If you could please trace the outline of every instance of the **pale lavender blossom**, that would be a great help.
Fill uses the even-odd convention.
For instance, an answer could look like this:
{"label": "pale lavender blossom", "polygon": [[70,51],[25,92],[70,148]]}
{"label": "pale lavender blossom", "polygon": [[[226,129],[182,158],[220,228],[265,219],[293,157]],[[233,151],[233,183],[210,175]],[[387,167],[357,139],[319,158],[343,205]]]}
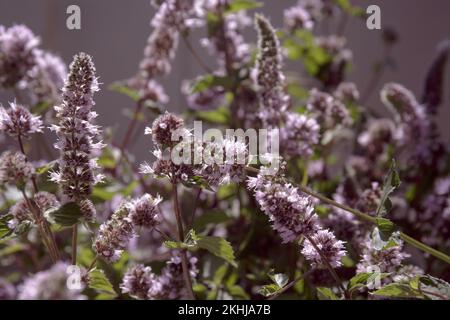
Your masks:
{"label": "pale lavender blossom", "polygon": [[234,138],[227,138],[220,142],[210,142],[203,145],[202,151],[204,164],[194,171],[212,187],[232,183],[238,183],[244,181],[246,176],[245,167],[249,161],[249,157],[246,144],[240,141],[236,141]]}
{"label": "pale lavender blossom", "polygon": [[208,13],[212,13],[218,15],[221,19],[215,28],[211,28],[207,38],[202,39],[202,45],[208,48],[211,55],[213,55],[217,60],[221,71],[232,69],[237,70],[250,61],[250,47],[245,41],[242,33],[243,29],[251,24],[251,20],[245,11],[240,11],[236,13],[225,13],[225,10],[230,1],[226,0],[209,0],[205,1],[204,8]]}
{"label": "pale lavender blossom", "polygon": [[289,96],[284,93],[284,84],[285,78],[281,70],[282,66],[282,56],[279,42],[274,29],[268,20],[261,15],[255,15],[255,22],[258,32],[258,53],[256,63],[256,81],[260,102],[260,117],[266,126],[279,126],[283,116],[289,105]]}
{"label": "pale lavender blossom", "polygon": [[296,241],[301,236],[306,235],[310,236],[320,229],[317,215],[315,214],[313,205],[310,198],[306,195],[302,194],[298,189],[291,184],[283,181],[277,181],[276,177],[268,176],[259,173],[257,177],[252,177],[248,179],[248,188],[254,190],[255,198],[261,209],[269,218],[272,224],[273,229],[277,231],[280,235],[283,243],[292,242]]}
{"label": "pale lavender blossom", "polygon": [[129,268],[125,274],[123,278],[122,282],[120,286],[122,293],[128,293],[131,297],[142,300],[146,300],[149,299],[149,296],[153,298],[158,296],[161,289],[161,286],[156,275],[152,271],[151,267],[139,264]]}
{"label": "pale lavender blossom", "polygon": [[81,294],[82,289],[68,289],[67,282],[69,275],[67,272],[68,264],[63,262],[58,262],[49,269],[44,271],[39,272],[27,278],[19,287],[19,292],[18,299],[21,300],[85,300],[87,297]]}
{"label": "pale lavender blossom", "polygon": [[[305,257],[311,264],[313,268],[326,268],[327,263],[322,260],[326,259],[329,264],[334,268],[340,267],[342,264],[341,259],[346,255],[346,251],[344,247],[344,242],[337,240],[333,233],[328,230],[319,230],[304,241],[303,248],[301,252]],[[320,250],[320,254],[315,247],[315,246]]]}
{"label": "pale lavender blossom", "polygon": [[338,85],[338,86],[334,92],[334,96],[339,100],[345,103],[356,103],[359,99],[360,98],[360,94],[357,88],[355,83],[349,82],[343,82]]}
{"label": "pale lavender blossom", "polygon": [[8,134],[13,137],[17,137],[20,136],[25,138],[29,138],[31,134],[38,132],[42,132],[42,128],[43,124],[39,116],[35,116],[27,109],[21,105],[14,102],[12,102],[9,109],[6,109],[0,106],[0,130]]}
{"label": "pale lavender blossom", "polygon": [[[34,221],[33,215],[26,200],[20,200],[10,208],[9,212],[13,217],[13,219],[9,221],[8,225],[12,230],[16,227],[21,223],[25,221]],[[33,196],[33,203],[36,205],[40,212],[44,212],[49,209],[58,207],[60,204],[56,196],[50,193],[44,191],[40,191]]]}
{"label": "pale lavender blossom", "polygon": [[173,114],[166,111],[166,112],[155,119],[153,123],[151,128],[146,128],[146,134],[151,134],[153,142],[158,146],[162,148],[172,147],[179,142],[179,136],[177,141],[174,135],[176,132],[184,127],[184,120],[181,118]]}
{"label": "pale lavender blossom", "polygon": [[0,278],[0,300],[12,300],[16,298],[17,291],[15,287],[4,278]]}
{"label": "pale lavender blossom", "polygon": [[158,206],[162,199],[159,195],[153,198],[150,194],[146,194],[141,197],[131,202],[132,210],[131,208],[130,217],[135,227],[144,227],[149,228],[154,227],[160,223],[160,219],[159,215]]}
{"label": "pale lavender blossom", "polygon": [[[161,274],[158,279],[158,281],[161,287],[160,291],[152,293],[153,295],[149,294],[149,298],[154,298],[157,292],[156,296],[165,299],[177,300],[182,299],[186,299],[188,295],[185,282],[183,278],[183,272],[182,268],[181,257],[179,253],[174,253],[171,258],[166,264],[166,266],[162,269]],[[188,255],[188,263],[189,275],[192,279],[196,279],[198,272],[197,265],[197,258],[193,256],[189,257]]]}
{"label": "pale lavender blossom", "polygon": [[368,272],[369,269],[375,266],[379,268],[382,273],[396,272],[406,258],[411,256],[403,251],[403,241],[395,237],[395,233],[391,239],[392,244],[386,246],[379,238],[377,229],[372,234],[372,236],[368,235],[363,245],[363,250],[361,259],[357,265],[357,273]]}
{"label": "pale lavender blossom", "polygon": [[283,151],[289,156],[310,157],[313,153],[314,148],[319,142],[320,132],[320,127],[315,119],[306,115],[289,112],[286,115],[285,126],[280,131],[280,138]]}
{"label": "pale lavender blossom", "polygon": [[100,128],[93,123],[97,115],[92,109],[94,105],[93,95],[99,89],[94,65],[90,56],[84,53],[79,53],[74,59],[70,67],[70,71],[63,90],[63,103],[55,108],[57,114],[58,124],[51,127],[58,137],[58,142],[54,145],[60,152],[59,171],[55,171],[50,174],[50,179],[59,184],[64,194],[74,201],[80,201],[87,198],[91,194],[93,186],[102,180],[103,176],[98,173],[97,156],[103,145],[99,139]]}
{"label": "pale lavender blossom", "polygon": [[93,245],[95,252],[101,257],[110,262],[114,262],[118,260],[123,252],[127,247],[130,240],[135,234],[133,223],[130,216],[130,213],[132,209],[132,205],[127,202],[123,202],[117,211],[113,213],[113,214],[109,220],[100,225],[98,233]]}
{"label": "pale lavender blossom", "polygon": [[28,72],[36,64],[36,49],[40,43],[40,39],[34,35],[32,31],[24,25],[15,25],[9,28],[0,28],[0,87],[6,88],[10,88],[18,85],[20,81],[24,80]]}
{"label": "pale lavender blossom", "polygon": [[345,105],[340,101],[335,98],[331,95],[314,88],[310,90],[309,98],[307,102],[307,108],[316,118],[322,129],[333,129],[338,126],[347,126],[351,125],[352,121],[350,114]]}
{"label": "pale lavender blossom", "polygon": [[314,26],[314,22],[309,12],[299,3],[297,5],[285,10],[284,11],[284,24],[287,30],[292,32],[298,29],[312,30]]}
{"label": "pale lavender blossom", "polygon": [[25,155],[19,152],[4,151],[0,157],[0,185],[12,184],[21,187],[25,185],[35,174],[35,169],[32,164],[28,162]]}

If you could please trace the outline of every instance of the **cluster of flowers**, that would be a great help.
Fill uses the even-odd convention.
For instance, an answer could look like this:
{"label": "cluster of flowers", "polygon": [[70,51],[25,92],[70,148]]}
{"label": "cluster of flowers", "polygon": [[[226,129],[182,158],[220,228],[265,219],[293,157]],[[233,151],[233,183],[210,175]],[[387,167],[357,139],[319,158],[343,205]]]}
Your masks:
{"label": "cluster of flowers", "polygon": [[70,200],[78,203],[87,210],[86,220],[92,220],[96,217],[94,207],[88,198],[91,194],[93,186],[104,178],[99,172],[96,157],[104,145],[99,141],[100,129],[93,122],[97,115],[92,109],[94,105],[93,94],[99,90],[94,65],[90,56],[84,53],[79,53],[74,59],[70,66],[70,70],[63,91],[63,100],[61,105],[55,107],[58,123],[50,127],[58,135],[58,141],[54,146],[60,151],[59,170],[51,172],[50,179],[59,184],[63,192]]}
{"label": "cluster of flowers", "polygon": [[[152,165],[145,163],[141,165],[141,172],[145,174],[149,174],[160,177],[168,177],[172,183],[181,182],[187,184],[194,183],[196,177],[202,178],[212,187],[233,182],[239,182],[245,180],[245,166],[248,162],[249,157],[246,144],[233,138],[227,138],[217,142],[204,142],[197,141],[190,131],[184,127],[184,121],[180,118],[173,114],[167,112],[155,119],[151,128],[146,128],[146,133],[151,135],[153,142],[156,147],[155,151],[153,152],[157,159]],[[196,164],[194,160],[195,156],[194,152],[203,156],[201,163]],[[174,161],[174,153],[178,153],[181,164]],[[169,155],[164,154],[169,150]]]}
{"label": "cluster of flowers", "polygon": [[[255,198],[261,209],[269,218],[272,224],[273,229],[279,233],[284,243],[299,241],[305,238],[303,245],[302,253],[306,259],[310,261],[313,267],[325,267],[327,262],[332,266],[337,267],[341,266],[341,259],[346,253],[343,242],[336,239],[333,233],[326,229],[323,229],[315,212],[311,198],[301,192],[290,183],[285,181],[285,177],[281,176],[265,175],[266,170],[262,168],[257,177],[252,177],[248,178],[248,187],[254,191]],[[323,259],[327,259],[326,263]]]}
{"label": "cluster of flowers", "polygon": [[146,194],[137,199],[129,201],[124,201],[114,213],[111,218],[102,224],[99,229],[98,234],[94,242],[93,246],[98,255],[111,262],[117,261],[122,253],[127,247],[131,238],[136,234],[138,228],[152,228],[158,225],[160,221],[158,206],[162,199],[158,196],[154,198],[148,194]]}
{"label": "cluster of flowers", "polygon": [[128,82],[132,88],[139,90],[140,100],[149,100],[163,104],[168,102],[168,97],[165,93],[163,88],[154,79],[159,76],[167,75],[171,70],[171,62],[174,58],[179,41],[180,34],[189,28],[194,27],[198,24],[198,17],[202,14],[197,0],[169,0],[161,3],[158,8],[156,13],[150,24],[153,30],[148,39],[147,45],[144,51],[144,58],[141,63],[138,74]]}
{"label": "cluster of flowers", "polygon": [[[178,253],[174,253],[169,261],[167,261],[166,265],[162,270],[160,275],[153,274],[151,267],[142,265],[141,264],[130,267],[124,276],[121,286],[122,292],[128,294],[133,298],[145,300],[166,299],[185,299],[188,297],[185,285],[183,281],[182,272],[181,259]],[[190,257],[188,262],[189,266],[189,276],[194,280],[199,272],[196,266],[197,260],[195,257]]]}
{"label": "cluster of flowers", "polygon": [[31,105],[42,102],[57,103],[59,100],[59,91],[63,85],[63,81],[66,75],[66,66],[60,58],[39,48],[40,39],[34,35],[30,29],[23,25],[15,25],[9,28],[0,25],[0,88],[14,88],[20,90],[24,90],[30,100]]}

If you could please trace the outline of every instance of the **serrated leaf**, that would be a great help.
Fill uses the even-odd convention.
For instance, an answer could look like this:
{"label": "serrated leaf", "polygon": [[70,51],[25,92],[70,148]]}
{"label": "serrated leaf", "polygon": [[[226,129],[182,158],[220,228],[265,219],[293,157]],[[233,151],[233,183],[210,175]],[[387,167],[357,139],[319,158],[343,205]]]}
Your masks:
{"label": "serrated leaf", "polygon": [[394,232],[396,228],[393,222],[388,219],[382,218],[376,218],[376,223],[379,233],[381,240],[385,241],[389,241],[393,232]]}
{"label": "serrated leaf", "polygon": [[262,7],[263,5],[262,3],[252,0],[233,0],[229,5],[226,11],[225,12],[226,14],[235,13],[240,11],[247,10],[256,9]]}
{"label": "serrated leaf", "polygon": [[399,298],[423,298],[423,295],[420,294],[420,292],[412,288],[409,284],[397,283],[391,283],[379,289],[372,293],[373,295],[382,297]]}
{"label": "serrated leaf", "polygon": [[44,214],[47,219],[61,226],[67,227],[72,226],[82,221],[83,216],[81,211],[79,205],[74,202],[69,202],[57,208],[48,209]]}
{"label": "serrated leaf", "polygon": [[180,242],[176,241],[164,241],[164,245],[168,248],[171,249],[186,249],[191,247],[193,246],[190,246],[185,243]]}
{"label": "serrated leaf", "polygon": [[8,222],[12,219],[12,215],[8,214],[7,214],[0,217],[0,239],[3,239],[13,234],[14,230],[10,229],[8,225]]}
{"label": "serrated leaf", "polygon": [[379,217],[384,216],[388,213],[391,208],[392,204],[389,198],[389,196],[401,183],[399,175],[397,169],[395,160],[393,159],[389,170],[387,175],[384,180],[382,194],[379,204],[376,211],[376,215]]}
{"label": "serrated leaf", "polygon": [[376,277],[379,277],[379,280],[383,279],[389,275],[389,273],[367,272],[363,272],[357,274],[352,278],[350,280],[347,287],[349,291],[355,290],[355,289],[359,288],[364,287],[375,280]]}
{"label": "serrated leaf", "polygon": [[428,298],[434,300],[450,300],[450,284],[445,281],[441,279],[430,276],[429,274],[425,276],[420,276],[418,284],[418,288],[422,293],[424,295]]}
{"label": "serrated leaf", "polygon": [[103,299],[112,299],[117,296],[117,294],[113,288],[112,284],[106,276],[103,270],[97,269],[95,269],[89,273],[89,288],[90,288],[101,294]]}
{"label": "serrated leaf", "polygon": [[271,280],[281,288],[282,288],[287,284],[289,279],[287,275],[286,274],[278,273],[274,273],[274,272],[273,268],[268,274]]}
{"label": "serrated leaf", "polygon": [[132,100],[137,102],[140,98],[138,91],[131,88],[125,85],[118,83],[112,83],[108,88],[113,91],[123,94],[131,98]]}
{"label": "serrated leaf", "polygon": [[338,300],[338,297],[334,294],[330,288],[322,287],[317,287],[317,293],[319,300]]}
{"label": "serrated leaf", "polygon": [[265,285],[260,288],[259,293],[264,296],[267,297],[271,296],[278,292],[281,289],[277,284],[273,283],[274,284]]}
{"label": "serrated leaf", "polygon": [[234,251],[230,243],[225,239],[220,237],[210,236],[200,236],[196,235],[192,229],[189,236],[194,242],[198,248],[201,248],[206,250],[220,258],[221,258],[228,262],[233,266],[238,267],[235,260]]}

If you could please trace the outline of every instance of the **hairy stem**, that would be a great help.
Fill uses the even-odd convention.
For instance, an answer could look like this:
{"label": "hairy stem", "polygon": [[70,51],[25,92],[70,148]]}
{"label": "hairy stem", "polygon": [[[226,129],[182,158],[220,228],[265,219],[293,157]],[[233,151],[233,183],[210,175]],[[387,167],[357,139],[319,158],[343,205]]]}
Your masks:
{"label": "hairy stem", "polygon": [[77,244],[78,228],[78,224],[76,224],[72,226],[72,265],[76,265],[77,259]]}
{"label": "hairy stem", "polygon": [[[320,194],[311,190],[308,187],[299,185],[294,183],[301,191],[313,197],[318,199],[327,204],[334,206],[343,210],[351,213],[360,219],[368,222],[373,224],[377,224],[377,219],[367,214],[360,211],[339,203]],[[402,232],[400,232],[400,236],[404,241],[413,246],[449,264],[450,264],[450,256],[437,250],[432,248],[413,238]],[[247,167],[246,170],[253,173],[257,173],[260,171],[258,169],[251,167]]]}
{"label": "hairy stem", "polygon": [[348,298],[350,297],[347,291],[343,285],[341,280],[334,269],[331,265],[326,257],[322,251],[311,237],[307,236],[305,236],[308,241],[309,241],[320,256],[323,263],[330,273],[336,282],[338,286],[347,299]]}
{"label": "hairy stem", "polygon": [[[179,205],[177,188],[177,184],[173,182],[172,186],[173,194],[174,208],[177,224],[178,233],[178,237],[180,242],[184,242],[184,234],[181,214]],[[189,297],[191,300],[195,300],[195,296],[192,287],[192,283],[190,275],[188,262],[186,250],[181,250],[181,257],[182,267],[184,280],[188,291]]]}

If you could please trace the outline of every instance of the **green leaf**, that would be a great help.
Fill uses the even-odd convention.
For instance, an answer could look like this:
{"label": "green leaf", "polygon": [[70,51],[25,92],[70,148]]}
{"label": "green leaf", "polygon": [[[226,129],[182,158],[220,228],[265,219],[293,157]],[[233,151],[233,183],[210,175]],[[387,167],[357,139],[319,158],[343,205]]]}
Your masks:
{"label": "green leaf", "polygon": [[164,244],[167,248],[172,249],[185,249],[192,248],[192,246],[190,246],[185,243],[180,242],[176,241],[164,241]]}
{"label": "green leaf", "polygon": [[397,283],[391,283],[379,289],[372,293],[373,295],[382,297],[401,298],[423,298],[423,295],[420,294],[420,292],[412,288],[409,284]]}
{"label": "green leaf", "polygon": [[268,274],[271,280],[281,288],[282,288],[287,284],[289,279],[287,275],[286,274],[278,273],[274,273],[274,269],[270,270]]}
{"label": "green leaf", "polygon": [[382,218],[376,218],[376,222],[379,233],[381,240],[385,241],[389,241],[393,232],[397,229],[396,228],[393,222],[388,219]]}
{"label": "green leaf", "polygon": [[195,219],[195,221],[193,225],[193,229],[197,231],[201,231],[204,230],[207,225],[212,224],[216,225],[218,224],[225,223],[230,220],[230,217],[225,213],[227,212],[220,211],[218,212],[208,212]]}
{"label": "green leaf", "polygon": [[247,300],[251,298],[250,297],[241,286],[237,285],[232,285],[227,288],[228,292],[234,297],[235,297]]}
{"label": "green leaf", "polygon": [[54,167],[57,162],[56,161],[52,161],[40,167],[36,168],[36,173],[39,175],[41,175],[48,172],[48,171]]}
{"label": "green leaf", "polygon": [[31,107],[30,111],[34,114],[40,115],[42,114],[51,107],[52,107],[52,104],[48,102],[40,102]]}
{"label": "green leaf", "polygon": [[222,87],[226,89],[228,89],[232,87],[233,83],[232,79],[229,77],[223,77],[209,74],[204,76],[203,76],[196,80],[194,82],[191,88],[191,93],[194,93],[201,92],[208,89],[215,87]]}
{"label": "green leaf", "polygon": [[123,94],[131,98],[132,100],[137,102],[140,98],[138,91],[131,88],[130,87],[116,82],[117,83],[112,83],[108,88],[113,91]]}
{"label": "green leaf", "polygon": [[438,278],[433,277],[429,275],[419,277],[418,289],[428,298],[434,300],[445,300],[443,299],[450,300],[450,284],[443,280]]}
{"label": "green leaf", "polygon": [[345,12],[350,15],[357,17],[361,17],[365,14],[363,9],[352,5],[349,0],[334,0],[334,1],[336,4],[338,6]]}
{"label": "green leaf", "polygon": [[228,109],[224,107],[217,108],[219,109],[208,111],[200,111],[196,112],[196,115],[197,119],[216,124],[226,124],[229,122],[230,116]]}
{"label": "green leaf", "polygon": [[230,243],[225,239],[220,237],[210,236],[200,236],[196,235],[192,229],[189,236],[194,242],[198,248],[201,248],[206,250],[218,257],[223,259],[228,262],[235,267],[238,267],[235,260],[234,251]]}
{"label": "green leaf", "polygon": [[262,7],[263,5],[262,3],[252,0],[233,0],[229,5],[225,13],[228,14],[232,13],[236,13],[243,10],[247,10],[256,9]]}
{"label": "green leaf", "polygon": [[95,269],[89,273],[89,288],[94,289],[94,290],[102,295],[102,299],[112,299],[116,297],[117,295],[111,283],[104,273],[104,271],[99,269]]}
{"label": "green leaf", "polygon": [[275,294],[281,289],[277,284],[273,283],[274,284],[265,285],[260,288],[259,293],[264,296],[267,297],[271,296]]}
{"label": "green leaf", "polygon": [[382,194],[379,204],[376,211],[376,215],[379,217],[384,216],[388,213],[392,206],[389,196],[401,183],[399,175],[397,169],[395,160],[393,159],[389,170],[387,175],[384,180]]}
{"label": "green leaf", "polygon": [[65,204],[58,208],[54,208],[47,210],[44,214],[47,219],[61,226],[68,227],[78,223],[82,220],[83,216],[81,211],[79,205],[74,202],[70,202]]}
{"label": "green leaf", "polygon": [[11,214],[7,214],[0,217],[0,239],[3,239],[13,234],[14,230],[10,229],[8,226],[8,222],[13,218]]}
{"label": "green leaf", "polygon": [[350,280],[347,286],[348,290],[352,291],[358,288],[364,287],[375,280],[376,277],[379,277],[380,280],[384,278],[389,275],[389,273],[367,272],[363,272],[358,274],[357,274],[352,278]]}
{"label": "green leaf", "polygon": [[319,300],[338,300],[338,297],[334,294],[330,288],[322,287],[317,287],[317,293]]}

